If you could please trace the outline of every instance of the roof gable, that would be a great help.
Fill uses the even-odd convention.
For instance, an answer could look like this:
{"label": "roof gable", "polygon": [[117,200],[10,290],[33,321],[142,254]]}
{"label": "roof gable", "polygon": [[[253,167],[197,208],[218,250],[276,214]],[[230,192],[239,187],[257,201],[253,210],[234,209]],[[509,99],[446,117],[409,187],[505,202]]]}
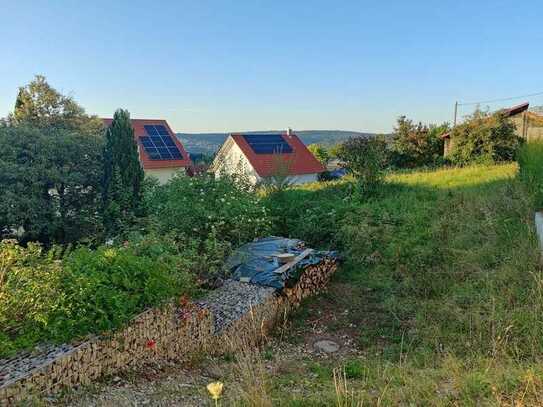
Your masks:
{"label": "roof gable", "polygon": [[[165,120],[157,119],[131,119],[131,123],[134,130],[134,136],[138,146],[139,155],[140,161],[144,169],[179,168],[191,167],[192,163],[188,154],[180,141]],[[159,160],[154,160],[149,157],[142,144],[140,138],[143,137],[148,136],[145,126],[150,125],[160,125],[164,126],[181,154],[183,159]],[[110,126],[113,120],[110,118],[103,118],[103,122],[106,127]]]}
{"label": "roof gable", "polygon": [[[297,135],[293,135],[282,134],[283,139],[290,148],[289,152],[262,153],[262,152],[257,153],[249,143],[244,134],[232,134],[230,138],[237,144],[256,172],[261,177],[267,177],[273,175],[278,169],[277,167],[284,164],[289,176],[319,173],[325,170],[323,166],[313,155],[302,142]],[[267,135],[259,135],[263,138]]]}

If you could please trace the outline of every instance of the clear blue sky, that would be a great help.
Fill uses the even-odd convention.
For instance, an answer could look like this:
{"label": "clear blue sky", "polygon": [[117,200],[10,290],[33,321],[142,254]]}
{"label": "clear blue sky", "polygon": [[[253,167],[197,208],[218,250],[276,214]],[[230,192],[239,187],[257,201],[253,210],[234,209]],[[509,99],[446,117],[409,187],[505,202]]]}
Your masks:
{"label": "clear blue sky", "polygon": [[[185,132],[272,129],[336,129],[390,131],[398,115],[404,114],[416,120],[438,122],[451,120],[454,100],[475,101],[543,91],[543,2],[479,1],[340,1],[297,0],[283,1],[96,1],[27,1],[0,0],[0,115],[4,117],[12,108],[18,86],[24,85],[36,74],[44,74],[55,88],[74,96],[90,113],[109,117],[118,106],[128,109],[134,117],[166,118],[176,131]],[[530,98],[532,104],[543,105],[543,96]],[[490,105],[495,108],[519,101]]]}

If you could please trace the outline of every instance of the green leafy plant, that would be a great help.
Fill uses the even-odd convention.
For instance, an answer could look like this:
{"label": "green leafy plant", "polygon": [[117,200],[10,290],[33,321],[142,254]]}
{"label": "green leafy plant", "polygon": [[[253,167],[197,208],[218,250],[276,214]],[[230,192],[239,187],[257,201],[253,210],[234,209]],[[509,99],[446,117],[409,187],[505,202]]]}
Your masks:
{"label": "green leafy plant", "polygon": [[342,143],[336,154],[346,168],[348,172],[354,176],[363,192],[373,192],[383,179],[384,173],[388,160],[386,143],[382,138],[372,137],[373,138],[357,137],[348,140]]}
{"label": "green leafy plant", "polygon": [[161,239],[153,236],[127,243],[119,247],[103,246],[95,250],[81,247],[67,253],[61,262],[55,251],[43,252],[39,245],[31,244],[25,249],[12,241],[3,241],[0,245],[0,344],[0,355],[4,356],[22,348],[27,348],[40,341],[66,341],[92,333],[101,333],[118,327],[146,308],[159,305],[172,298],[194,292],[194,275],[190,273],[193,262],[185,256],[182,248],[166,237]]}
{"label": "green leafy plant", "polygon": [[443,142],[441,135],[447,131],[449,127],[446,123],[439,126],[433,125],[425,125],[420,122],[416,124],[402,115],[398,120],[393,136],[392,146],[391,163],[398,168],[411,168],[423,166],[433,166],[442,162],[443,146]]}
{"label": "green leafy plant", "polygon": [[514,160],[517,150],[523,141],[515,132],[515,125],[505,116],[503,112],[499,112],[492,114],[478,110],[465,121],[454,128],[451,135],[452,151],[448,158],[454,163],[462,165],[472,162],[487,163],[509,161]]}
{"label": "green leafy plant", "polygon": [[256,195],[240,187],[230,178],[225,176],[218,179],[208,176],[198,176],[190,178],[180,175],[175,177],[166,185],[157,188],[148,202],[152,217],[160,233],[172,233],[181,240],[188,238],[202,242],[213,236],[218,239],[229,242],[234,246],[267,234],[270,229],[270,222],[267,212]]}
{"label": "green leafy plant", "polygon": [[311,144],[307,146],[308,150],[316,157],[319,162],[325,166],[326,166],[331,158],[331,154],[329,152],[325,147],[320,144]]}
{"label": "green leafy plant", "polygon": [[100,158],[99,141],[94,138],[81,136],[65,130],[53,129],[42,130],[24,126],[0,128],[0,147],[2,154],[0,161],[0,184],[3,188],[3,195],[0,205],[0,229],[16,231],[18,238],[22,243],[33,240],[48,244],[56,242],[67,243],[94,237],[100,230],[100,223],[96,211],[99,199],[99,167],[96,163]]}
{"label": "green leafy plant", "polygon": [[520,178],[526,183],[531,193],[533,194],[535,203],[538,209],[543,209],[543,142],[539,141],[535,142],[530,142],[525,144],[519,149],[518,158]]}

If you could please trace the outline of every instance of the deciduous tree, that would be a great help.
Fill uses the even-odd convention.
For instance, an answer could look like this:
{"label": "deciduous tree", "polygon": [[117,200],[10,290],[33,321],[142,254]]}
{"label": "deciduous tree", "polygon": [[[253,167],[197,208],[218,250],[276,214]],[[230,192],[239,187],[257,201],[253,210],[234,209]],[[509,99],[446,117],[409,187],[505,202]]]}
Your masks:
{"label": "deciduous tree", "polygon": [[81,134],[91,135],[95,135],[101,132],[102,128],[102,124],[99,118],[87,115],[82,107],[70,96],[63,95],[55,89],[51,87],[44,76],[37,75],[30,83],[20,88],[17,96],[13,113],[8,116],[8,121],[13,125],[27,125],[40,128],[57,128],[76,131]]}
{"label": "deciduous tree", "polygon": [[21,241],[37,240],[47,244],[54,243],[67,243],[96,237],[100,225],[97,210],[101,173],[100,161],[103,127],[97,118],[86,115],[84,110],[71,98],[62,95],[49,85],[44,77],[39,76],[29,84],[19,89],[14,111],[0,127],[0,185],[3,197],[0,201],[0,233],[4,235],[16,233]]}
{"label": "deciduous tree", "polygon": [[353,137],[342,143],[337,152],[337,156],[350,174],[352,174],[358,181],[363,192],[372,192],[379,184],[382,180],[383,176],[383,172],[387,164],[387,148],[386,143],[382,138],[378,137],[367,138],[363,137]]}
{"label": "deciduous tree", "polygon": [[326,148],[320,144],[310,144],[308,147],[309,151],[316,157],[319,162],[325,166],[327,165],[331,157],[330,154]]}
{"label": "deciduous tree", "polygon": [[406,167],[411,168],[421,166],[429,166],[434,165],[440,162],[443,154],[443,141],[440,136],[450,128],[446,123],[439,126],[433,125],[425,125],[420,122],[416,124],[402,115],[397,121],[397,125],[394,131],[391,156],[392,164],[398,167]]}

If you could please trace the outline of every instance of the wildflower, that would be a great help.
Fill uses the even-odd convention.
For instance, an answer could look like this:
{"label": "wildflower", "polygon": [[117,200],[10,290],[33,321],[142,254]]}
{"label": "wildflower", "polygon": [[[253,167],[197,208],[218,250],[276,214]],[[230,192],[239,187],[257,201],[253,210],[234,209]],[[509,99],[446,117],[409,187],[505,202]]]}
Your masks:
{"label": "wildflower", "polygon": [[184,296],[181,296],[179,302],[182,307],[187,307],[189,303],[189,300],[187,296],[186,295],[182,295]]}
{"label": "wildflower", "polygon": [[223,390],[223,383],[221,382],[212,382],[207,385],[207,389],[209,392],[213,400],[215,400],[215,404],[218,405],[217,402],[221,395]]}
{"label": "wildflower", "polygon": [[152,339],[149,339],[146,344],[146,347],[149,349],[154,349],[156,345],[156,341]]}

